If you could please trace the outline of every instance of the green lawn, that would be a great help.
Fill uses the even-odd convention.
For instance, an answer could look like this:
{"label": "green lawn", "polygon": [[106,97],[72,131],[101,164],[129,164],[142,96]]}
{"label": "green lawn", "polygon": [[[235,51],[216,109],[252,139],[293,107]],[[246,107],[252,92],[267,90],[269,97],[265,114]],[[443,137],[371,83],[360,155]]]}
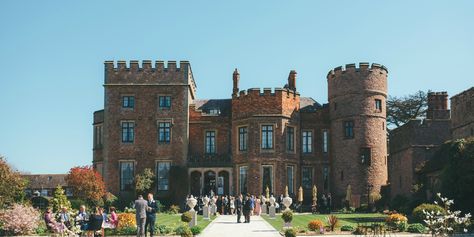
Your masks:
{"label": "green lawn", "polygon": [[[332,214],[338,217],[339,221],[337,230],[339,230],[339,227],[343,225],[350,225],[356,227],[358,223],[369,223],[385,221],[384,220],[386,216],[382,214],[375,213],[371,213],[367,214],[365,213],[363,214]],[[327,214],[304,214],[294,213],[293,217],[292,226],[294,227],[307,229],[307,225],[309,221],[317,219],[320,220],[327,225],[327,219],[326,221]],[[281,217],[281,214],[277,214],[276,219],[271,219],[266,215],[262,215],[263,218],[276,229],[281,231],[284,223]]]}
{"label": "green lawn", "polygon": [[[158,215],[157,213],[157,220],[155,226],[155,228],[160,225],[172,226],[174,227],[180,224],[182,224],[181,219],[181,214],[172,215],[172,214],[159,213]],[[203,229],[217,217],[211,215],[211,220],[204,220],[202,215],[198,215],[197,222],[198,222],[197,226],[199,226]]]}

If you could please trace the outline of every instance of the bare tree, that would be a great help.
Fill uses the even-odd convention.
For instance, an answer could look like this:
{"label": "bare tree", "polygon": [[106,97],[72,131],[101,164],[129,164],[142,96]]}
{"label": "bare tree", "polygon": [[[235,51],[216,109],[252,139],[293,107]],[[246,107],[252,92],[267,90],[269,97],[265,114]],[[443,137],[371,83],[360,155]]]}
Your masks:
{"label": "bare tree", "polygon": [[389,96],[387,103],[387,127],[399,127],[411,120],[420,117],[426,117],[427,103],[427,92],[419,91],[412,94],[400,97],[393,96]]}

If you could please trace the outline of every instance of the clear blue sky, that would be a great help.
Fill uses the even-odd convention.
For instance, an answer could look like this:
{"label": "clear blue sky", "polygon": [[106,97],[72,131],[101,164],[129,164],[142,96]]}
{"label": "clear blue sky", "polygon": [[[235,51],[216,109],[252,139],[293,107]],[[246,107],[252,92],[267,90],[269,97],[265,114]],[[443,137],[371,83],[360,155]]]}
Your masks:
{"label": "clear blue sky", "polygon": [[92,159],[92,112],[103,108],[103,60],[133,59],[190,60],[197,84],[199,98],[229,98],[232,88],[231,76],[234,68],[239,68],[241,75],[240,89],[254,87],[283,87],[291,68],[298,71],[297,86],[302,95],[311,97],[324,104],[327,100],[327,85],[325,76],[331,68],[348,63],[364,61],[381,63],[389,68],[389,94],[398,96],[421,90],[447,91],[451,96],[474,85],[474,77],[471,72],[474,64],[474,1],[312,1],[227,1],[36,1],[2,0],[0,5],[0,101],[2,109],[0,120],[0,153],[7,157],[8,161],[21,171],[36,173],[59,173],[68,171],[71,166],[90,164]]}

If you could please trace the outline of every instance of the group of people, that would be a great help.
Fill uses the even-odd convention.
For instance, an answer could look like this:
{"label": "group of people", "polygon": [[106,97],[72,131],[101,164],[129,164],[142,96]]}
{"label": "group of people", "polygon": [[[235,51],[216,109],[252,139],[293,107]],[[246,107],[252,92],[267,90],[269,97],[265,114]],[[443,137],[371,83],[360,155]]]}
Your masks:
{"label": "group of people", "polygon": [[[237,215],[239,224],[240,222],[240,216],[242,215],[246,217],[245,222],[249,221],[249,217],[252,215],[259,215],[263,212],[267,214],[268,210],[262,210],[262,206],[263,202],[258,196],[252,195],[240,195],[235,197],[228,195],[218,195],[214,197],[211,191],[211,202],[215,199],[215,203],[210,203],[210,205],[215,204],[217,208],[216,213],[219,213],[221,215]],[[317,207],[317,211],[321,213],[331,213],[332,199],[330,192],[326,194],[322,194],[318,200]],[[284,196],[283,194],[275,198],[275,209],[277,213],[282,211],[284,207],[283,202]],[[204,203],[204,196],[197,196],[197,204],[194,208],[198,213],[202,214]],[[297,197],[293,196],[293,204],[295,209],[298,209],[298,205],[302,204],[295,201]],[[190,208],[185,205],[184,203],[185,208]]]}
{"label": "group of people", "polygon": [[[53,213],[52,208],[47,208],[47,209],[44,215],[44,220],[46,225],[48,229],[55,233],[65,234],[70,235],[80,235],[84,233],[88,236],[96,235],[96,231],[100,233],[99,235],[104,236],[104,228],[115,228],[118,223],[118,217],[113,206],[109,208],[109,215],[106,214],[103,208],[99,207],[96,207],[93,213],[88,213],[85,206],[81,205],[78,213],[75,218],[71,217],[71,216],[66,207],[62,207],[60,212],[57,216]],[[73,231],[75,225],[80,232],[79,234]]]}
{"label": "group of people", "polygon": [[139,195],[137,200],[134,203],[134,207],[136,210],[137,235],[137,237],[146,236],[147,229],[152,237],[155,230],[156,214],[159,210],[157,209],[159,208],[157,202],[153,199],[153,194],[149,193],[147,196],[147,200],[144,200],[143,196]]}

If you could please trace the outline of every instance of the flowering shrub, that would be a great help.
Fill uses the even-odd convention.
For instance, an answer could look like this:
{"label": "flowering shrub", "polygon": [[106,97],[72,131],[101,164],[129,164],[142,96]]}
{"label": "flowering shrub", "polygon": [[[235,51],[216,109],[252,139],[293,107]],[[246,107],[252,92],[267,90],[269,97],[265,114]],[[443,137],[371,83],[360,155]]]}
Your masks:
{"label": "flowering shrub", "polygon": [[443,204],[439,204],[436,201],[433,203],[443,208],[445,215],[440,211],[429,211],[423,210],[425,217],[424,221],[427,225],[429,230],[432,235],[441,236],[447,236],[455,233],[462,232],[467,232],[467,228],[470,224],[471,213],[469,213],[464,215],[464,217],[461,217],[461,211],[451,211],[450,207],[454,202],[454,200],[450,200],[447,198],[442,197],[440,193],[436,194]]}
{"label": "flowering shrub", "polygon": [[15,204],[8,209],[4,210],[0,212],[0,222],[3,223],[3,228],[7,233],[15,235],[26,235],[34,233],[38,227],[41,219],[40,216],[40,212],[31,206],[27,206],[19,204]]}
{"label": "flowering shrub", "polygon": [[130,228],[136,228],[136,217],[134,213],[122,213],[118,214],[118,221],[117,230],[120,231],[121,229]]}
{"label": "flowering shrub", "polygon": [[318,220],[313,220],[308,223],[308,229],[312,231],[320,230],[324,228],[324,225],[322,221]]}
{"label": "flowering shrub", "polygon": [[407,217],[402,214],[390,214],[386,219],[386,223],[390,226],[400,231],[405,231],[408,225],[407,222],[408,221]]}

